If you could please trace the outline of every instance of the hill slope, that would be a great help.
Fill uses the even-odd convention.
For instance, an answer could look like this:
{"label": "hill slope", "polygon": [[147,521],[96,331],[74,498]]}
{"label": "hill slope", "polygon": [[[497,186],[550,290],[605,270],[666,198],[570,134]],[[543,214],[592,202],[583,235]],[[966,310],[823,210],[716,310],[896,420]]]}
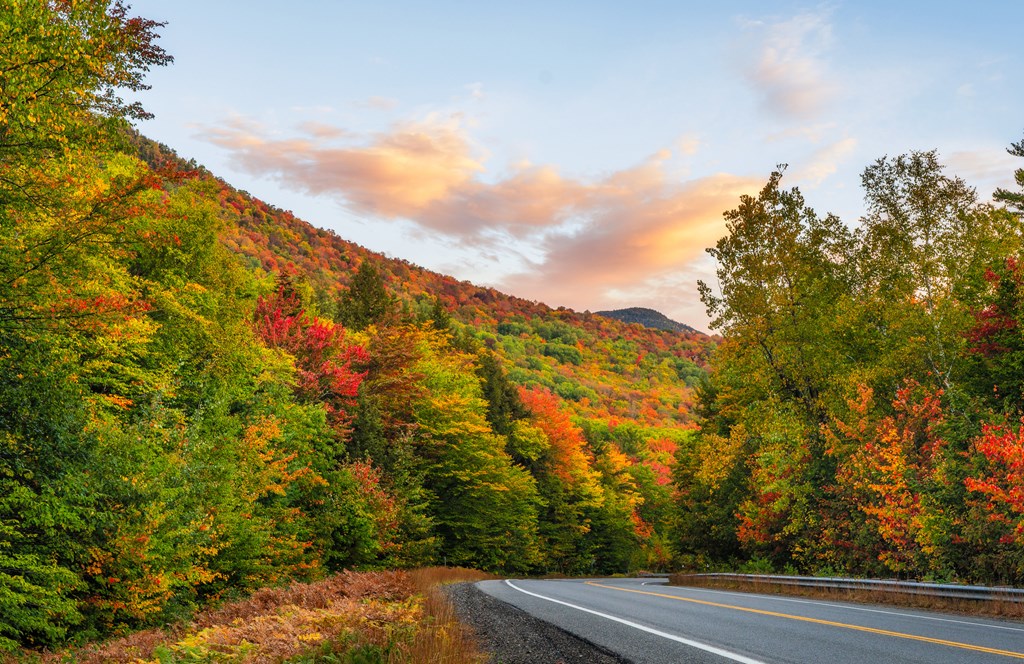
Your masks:
{"label": "hill slope", "polygon": [[628,323],[637,323],[646,327],[677,332],[700,334],[696,329],[673,320],[656,310],[640,307],[595,312],[595,314]]}
{"label": "hill slope", "polygon": [[[387,286],[410,310],[425,316],[436,300],[454,319],[463,333],[471,335],[502,354],[513,381],[524,386],[548,388],[566,401],[575,414],[587,417],[629,419],[644,425],[676,426],[690,422],[691,384],[704,373],[713,339],[685,325],[636,327],[614,317],[550,307],[428,270],[405,260],[385,257],[298,218],[216,179],[219,203],[230,223],[223,240],[228,248],[244,257],[252,267],[271,273],[292,275],[308,288],[318,314],[336,319],[339,298],[346,292],[353,274],[366,260],[376,264]],[[152,165],[171,159],[181,167],[188,167],[167,147],[141,139],[140,154]]]}

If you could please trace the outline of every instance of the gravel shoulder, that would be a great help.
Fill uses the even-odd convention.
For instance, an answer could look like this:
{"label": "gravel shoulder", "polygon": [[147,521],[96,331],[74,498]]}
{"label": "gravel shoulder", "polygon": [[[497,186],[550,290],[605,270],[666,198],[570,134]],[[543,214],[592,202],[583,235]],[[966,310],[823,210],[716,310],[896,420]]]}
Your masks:
{"label": "gravel shoulder", "polygon": [[490,655],[489,664],[630,664],[629,660],[623,659],[610,652],[529,615],[519,609],[487,595],[470,582],[446,586],[445,591],[461,622],[472,630],[482,649]]}

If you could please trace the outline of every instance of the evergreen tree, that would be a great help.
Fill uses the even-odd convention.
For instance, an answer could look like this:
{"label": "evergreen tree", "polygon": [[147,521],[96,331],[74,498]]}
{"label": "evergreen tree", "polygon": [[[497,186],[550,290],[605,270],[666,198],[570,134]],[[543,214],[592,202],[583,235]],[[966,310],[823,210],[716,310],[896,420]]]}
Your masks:
{"label": "evergreen tree", "polygon": [[[1004,203],[1010,209],[1016,212],[1017,216],[1024,216],[1024,168],[1015,169],[1014,175],[1014,179],[1020,190],[1016,192],[1002,188],[998,188],[993,196],[994,200]],[[1007,149],[1008,154],[1018,157],[1024,157],[1024,140],[1011,144],[1011,147]]]}
{"label": "evergreen tree", "polygon": [[339,303],[339,316],[343,324],[350,329],[360,331],[369,326],[380,322],[397,310],[397,299],[386,290],[383,278],[378,268],[370,260],[365,260],[353,277],[349,288],[342,296]]}
{"label": "evergreen tree", "polygon": [[499,358],[493,351],[483,350],[478,356],[477,374],[480,378],[483,395],[487,402],[487,420],[495,433],[506,436],[511,435],[514,423],[527,417],[528,413],[519,396],[518,388],[510,381]]}

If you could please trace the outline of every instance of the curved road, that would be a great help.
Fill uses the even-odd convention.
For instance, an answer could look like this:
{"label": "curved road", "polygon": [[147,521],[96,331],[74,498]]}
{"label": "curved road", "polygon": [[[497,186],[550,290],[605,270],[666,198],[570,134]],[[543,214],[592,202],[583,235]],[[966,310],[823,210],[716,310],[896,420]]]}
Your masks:
{"label": "curved road", "polygon": [[1024,661],[1024,624],[898,608],[669,586],[662,580],[644,579],[546,580],[485,581],[477,584],[482,591],[639,664],[650,663],[799,663],[860,664],[887,663],[953,664]]}

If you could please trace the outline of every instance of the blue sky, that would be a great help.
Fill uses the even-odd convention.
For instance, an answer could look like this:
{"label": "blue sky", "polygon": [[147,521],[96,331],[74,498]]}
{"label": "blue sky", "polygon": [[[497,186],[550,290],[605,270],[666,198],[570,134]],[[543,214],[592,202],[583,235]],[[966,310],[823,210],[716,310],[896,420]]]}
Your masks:
{"label": "blue sky", "polygon": [[756,193],[776,164],[789,163],[784,185],[798,186],[819,213],[834,212],[853,226],[861,213],[860,172],[875,159],[916,149],[938,149],[950,172],[966,178],[986,200],[997,185],[1009,186],[1015,162],[1004,149],[1024,136],[1024,88],[1014,75],[1024,70],[1019,26],[1024,24],[1024,2],[761,3],[491,3],[209,2],[148,0],[133,3],[133,13],[167,22],[161,42],[177,62],[151,74],[143,102],[157,117],[139,126],[145,134],[200,162],[236,186],[371,249],[549,305],[591,310],[646,305],[705,330],[708,321],[696,294],[696,279],[714,280],[714,266],[703,251],[725,232],[721,216],[744,193]]}

